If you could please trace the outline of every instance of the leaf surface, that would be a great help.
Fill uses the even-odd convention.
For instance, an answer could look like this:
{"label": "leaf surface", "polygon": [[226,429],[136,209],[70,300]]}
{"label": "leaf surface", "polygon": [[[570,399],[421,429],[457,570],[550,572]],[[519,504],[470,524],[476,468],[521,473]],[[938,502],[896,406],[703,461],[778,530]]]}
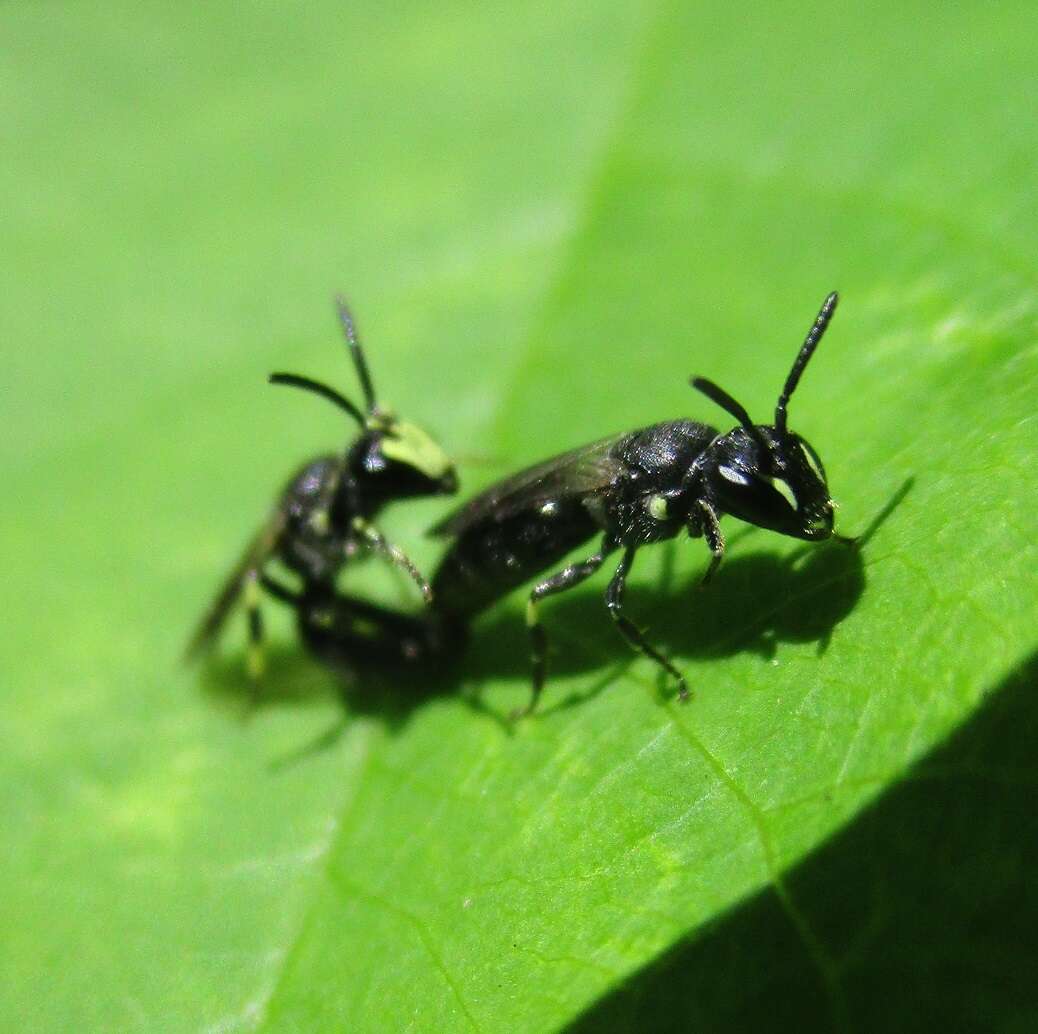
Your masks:
{"label": "leaf surface", "polygon": [[[820,988],[789,1006],[855,1026],[855,957],[884,914],[869,874],[850,868],[848,895],[871,903],[846,917],[850,940],[830,929],[814,858],[854,858],[862,828],[881,857],[896,829],[924,857],[926,826],[903,821],[866,827],[862,812],[970,731],[983,704],[1036,650],[1036,306],[1032,6],[942,10],[891,2],[858,10],[776,4],[736,26],[721,5],[400,9],[319,5],[288,9],[8,6],[0,15],[5,120],[18,141],[3,166],[6,378],[0,459],[10,497],[0,528],[6,570],[0,799],[6,826],[0,1016],[12,1030],[557,1030],[585,1015],[590,1030],[639,1022],[624,983],[652,994],[658,956],[693,965],[700,982],[666,1000],[671,1019],[694,1005],[708,1029],[743,1029],[731,999],[765,1001],[775,954],[712,956],[699,945],[784,944]],[[272,665],[260,708],[249,719],[238,626],[227,637],[225,658],[203,673],[176,666],[187,630],[282,481],[301,460],[343,440],[335,412],[263,387],[268,370],[287,367],[352,388],[329,301],[337,288],[350,292],[381,394],[460,456],[467,493],[529,462],[604,435],[676,416],[726,421],[686,385],[690,372],[715,378],[764,420],[821,298],[836,286],[843,303],[791,406],[791,422],[823,455],[846,533],[866,536],[862,551],[804,546],[728,523],[729,555],[710,589],[700,592],[703,544],[684,540],[640,555],[629,609],[687,673],[695,699],[685,707],[616,638],[601,603],[602,577],[544,607],[554,662],[542,713],[512,730],[503,719],[529,686],[521,593],[483,617],[457,673],[433,683],[353,686],[344,716],[337,681],[299,654],[285,616],[271,613]],[[429,500],[393,510],[386,530],[430,570],[439,547],[420,536],[450,505]],[[1003,844],[963,873],[994,867],[1008,888],[1021,858]],[[1034,764],[1016,752],[1015,785],[1033,785]]]}

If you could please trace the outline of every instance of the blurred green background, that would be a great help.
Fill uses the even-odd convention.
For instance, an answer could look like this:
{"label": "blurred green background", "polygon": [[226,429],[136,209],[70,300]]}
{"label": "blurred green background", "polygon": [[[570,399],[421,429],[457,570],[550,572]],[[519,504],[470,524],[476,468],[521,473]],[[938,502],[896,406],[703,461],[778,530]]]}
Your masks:
{"label": "blurred green background", "polygon": [[[0,324],[4,366],[0,756],[0,1026],[9,1030],[228,1031],[1035,1029],[1038,910],[1026,888],[1037,861],[1035,736],[1037,276],[1034,5],[556,4],[521,5],[7,4],[0,8]],[[520,595],[479,623],[471,652],[449,678],[393,686],[375,675],[347,688],[304,657],[272,606],[272,670],[253,714],[236,620],[214,665],[188,671],[177,660],[190,626],[290,470],[345,439],[336,412],[263,384],[280,367],[327,379],[354,394],[330,303],[336,289],[351,297],[381,395],[458,456],[466,493],[523,464],[602,435],[681,415],[724,421],[686,387],[689,372],[715,377],[763,419],[822,296],[839,287],[842,307],[792,407],[792,422],[823,454],[846,533],[870,533],[860,557],[730,527],[731,555],[709,592],[697,592],[704,548],[684,542],[644,552],[631,593],[631,610],[687,673],[697,696],[684,708],[616,638],[601,605],[602,577],[544,610],[557,653],[542,715],[512,730],[502,720],[528,687]],[[384,526],[429,571],[440,548],[421,534],[449,505],[429,500],[392,510]]]}

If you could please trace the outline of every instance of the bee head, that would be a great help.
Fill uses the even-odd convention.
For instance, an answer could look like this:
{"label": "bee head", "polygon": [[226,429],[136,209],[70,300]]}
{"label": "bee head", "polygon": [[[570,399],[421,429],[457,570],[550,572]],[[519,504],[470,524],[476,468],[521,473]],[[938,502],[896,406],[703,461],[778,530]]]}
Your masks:
{"label": "bee head", "polygon": [[397,419],[394,414],[378,405],[371,378],[351,313],[342,296],[336,298],[339,316],[365,401],[364,411],[330,386],[299,375],[279,372],[269,375],[270,383],[299,387],[327,399],[354,419],[361,429],[361,435],[346,449],[343,469],[364,475],[369,492],[382,492],[389,499],[453,493],[457,490],[457,477],[453,465],[441,447],[419,426]]}
{"label": "bee head", "polygon": [[415,424],[396,419],[390,412],[384,411],[369,419],[365,432],[348,450],[346,461],[347,470],[364,474],[366,483],[373,490],[380,484],[385,495],[395,499],[454,493],[458,486],[456,471],[448,456],[429,434]]}
{"label": "bee head", "polygon": [[720,509],[750,523],[794,537],[811,540],[823,539],[833,535],[834,506],[828,490],[823,463],[809,443],[787,427],[787,405],[831,318],[839,297],[833,292],[826,299],[795,360],[776,405],[774,425],[755,425],[742,405],[720,387],[705,378],[692,378],[692,385],[739,420],[739,426],[714,441],[708,471],[710,489]]}

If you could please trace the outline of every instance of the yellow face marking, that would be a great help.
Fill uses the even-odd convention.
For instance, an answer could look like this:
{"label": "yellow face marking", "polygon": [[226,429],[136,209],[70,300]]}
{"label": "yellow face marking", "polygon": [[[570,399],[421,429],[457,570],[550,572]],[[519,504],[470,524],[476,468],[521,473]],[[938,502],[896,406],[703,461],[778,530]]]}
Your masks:
{"label": "yellow face marking", "polygon": [[784,497],[794,510],[798,510],[798,504],[794,493],[792,489],[786,481],[780,478],[775,478],[772,483],[773,487]]}
{"label": "yellow face marking", "polygon": [[824,474],[809,449],[801,448],[802,453],[810,470],[824,485],[826,481]]}
{"label": "yellow face marking", "polygon": [[394,422],[387,430],[387,435],[382,443],[382,450],[387,457],[412,467],[431,479],[438,479],[447,475],[452,469],[452,464],[444,451],[432,439],[429,435],[416,425],[405,422]]}

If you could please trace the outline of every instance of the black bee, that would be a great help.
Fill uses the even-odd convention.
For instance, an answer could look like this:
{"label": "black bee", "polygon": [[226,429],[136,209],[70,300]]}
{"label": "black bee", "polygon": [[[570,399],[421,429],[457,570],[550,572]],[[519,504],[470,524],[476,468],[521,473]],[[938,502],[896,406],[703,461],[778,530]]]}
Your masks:
{"label": "black bee", "polygon": [[834,510],[823,466],[814,448],[787,427],[787,405],[833,314],[838,298],[834,292],[827,297],[792,366],[777,402],[773,425],[755,425],[742,405],[711,381],[693,376],[690,384],[732,415],[740,425],[726,433],[692,420],[667,421],[580,447],[531,467],[486,489],[432,529],[432,534],[454,540],[432,579],[433,609],[439,621],[463,623],[523,583],[562,560],[564,556],[596,534],[603,535],[597,552],[539,581],[530,592],[527,611],[533,663],[531,699],[520,715],[533,711],[545,683],[547,639],[538,614],[538,602],[587,580],[618,549],[622,555],[605,592],[606,606],[623,638],[677,679],[681,698],[688,699],[687,682],[671,661],[654,648],[623,611],[624,588],[639,547],[687,532],[692,538],[704,537],[713,557],[703,581],[710,579],[722,559],[725,544],[718,519],[726,513],[758,526],[812,542],[833,536]]}
{"label": "black bee", "polygon": [[387,541],[371,520],[387,503],[408,498],[455,493],[458,481],[452,463],[440,447],[418,426],[401,420],[377,404],[373,385],[349,309],[342,298],[336,298],[338,312],[365,401],[364,412],[330,386],[290,373],[272,373],[270,383],[302,388],[328,399],[355,420],[361,431],[341,455],[323,455],[308,462],[290,479],[268,516],[228,576],[188,643],[186,658],[197,656],[211,644],[236,601],[243,595],[248,617],[250,644],[247,667],[257,677],[263,670],[260,588],[273,586],[264,569],[276,559],[301,578],[307,599],[334,594],[335,581],[344,564],[363,550],[372,550],[408,572],[428,602],[431,588],[405,553]]}
{"label": "black bee", "polygon": [[295,611],[298,636],[312,656],[334,670],[354,672],[363,666],[394,670],[432,665],[441,667],[458,655],[467,638],[467,626],[461,622],[439,620],[427,611],[420,614],[405,614],[342,592],[324,583],[305,583],[300,591],[294,591],[265,573],[260,581],[267,592],[289,605]]}

